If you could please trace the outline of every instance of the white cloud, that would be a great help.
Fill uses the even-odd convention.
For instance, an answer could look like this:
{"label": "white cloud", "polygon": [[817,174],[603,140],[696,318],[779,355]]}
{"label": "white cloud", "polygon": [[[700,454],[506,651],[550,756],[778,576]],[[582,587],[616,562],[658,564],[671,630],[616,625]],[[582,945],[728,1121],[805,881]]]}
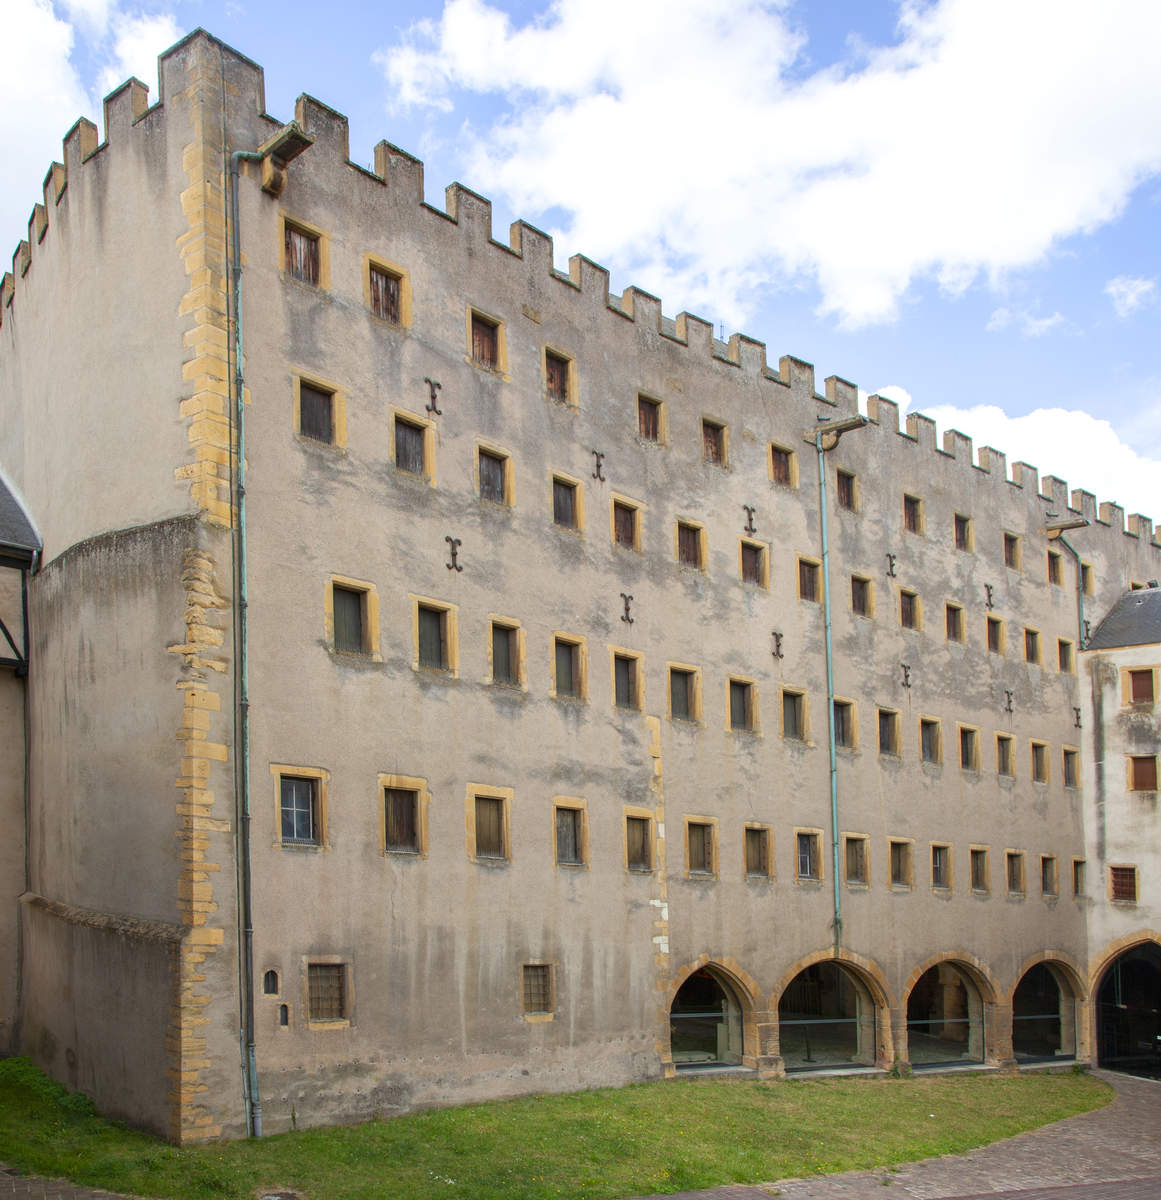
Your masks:
{"label": "white cloud", "polygon": [[1026,310],[1013,311],[1005,306],[993,311],[986,326],[987,332],[998,332],[1014,326],[1026,338],[1037,338],[1042,336],[1050,330],[1064,323],[1064,317],[1057,311],[1047,317],[1037,317]]}
{"label": "white cloud", "polygon": [[789,74],[805,47],[783,3],[737,0],[725,18],[717,0],[556,0],[522,26],[483,0],[448,0],[438,21],[413,25],[402,44],[377,56],[398,103],[450,106],[457,90],[502,95],[511,105],[509,117],[488,130],[467,130],[475,145],[467,164],[473,179],[531,217],[557,205],[569,215],[560,240],[637,275],[643,284],[740,322],[762,288],[817,280],[821,310],[852,326],[890,319],[913,280],[932,279],[949,295],[1042,258],[1061,240],[1116,218],[1139,180],[1161,168],[1161,75],[1139,47],[1161,41],[1161,7],[1151,0],[1110,0],[1095,22],[1088,0],[901,0],[899,45],[861,50],[857,61],[800,78]]}
{"label": "white cloud", "polygon": [[129,15],[117,12],[111,21],[112,43],[109,62],[101,71],[98,82],[100,93],[106,94],[134,75],[148,85],[152,99],[157,97],[157,61],[159,54],[179,40],[183,33],[171,13]]}
{"label": "white cloud", "polygon": [[1130,315],[1144,304],[1152,299],[1156,288],[1156,280],[1121,275],[1109,280],[1104,289],[1104,293],[1110,297],[1117,316],[1123,319]]}
{"label": "white cloud", "polygon": [[918,409],[936,422],[940,430],[957,429],[973,439],[976,448],[987,444],[1006,454],[1009,470],[1014,462],[1021,461],[1037,466],[1042,476],[1050,474],[1067,481],[1071,489],[1080,488],[1096,495],[1098,501],[1119,502],[1128,513],[1139,512],[1161,522],[1161,458],[1150,456],[1123,440],[1109,422],[1077,410],[1044,407],[1022,416],[1011,417],[995,406],[983,405],[965,409],[941,405]]}

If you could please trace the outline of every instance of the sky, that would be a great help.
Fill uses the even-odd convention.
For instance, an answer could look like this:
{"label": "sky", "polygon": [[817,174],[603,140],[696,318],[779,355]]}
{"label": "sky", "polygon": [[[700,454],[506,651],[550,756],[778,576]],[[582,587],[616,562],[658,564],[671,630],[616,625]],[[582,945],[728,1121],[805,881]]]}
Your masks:
{"label": "sky", "polygon": [[65,131],[83,114],[100,123],[101,97],[134,74],[156,95],[156,55],[199,25],[264,66],[268,111],[286,121],[305,91],[350,117],[352,158],[366,166],[383,137],[425,160],[427,200],[442,207],[444,186],[458,180],[494,201],[494,236],[506,242],[509,222],[522,218],[554,235],[558,266],[580,252],[609,268],[615,292],[634,284],[661,297],[666,315],[687,311],[766,343],[769,363],[786,353],[815,363],[817,379],[836,374],[1020,460],[1161,523],[1161,236],[1161,4],[1156,0],[783,0],[330,0],[325,6],[240,0],[0,0],[0,45],[8,48],[0,81],[0,237],[15,249]]}

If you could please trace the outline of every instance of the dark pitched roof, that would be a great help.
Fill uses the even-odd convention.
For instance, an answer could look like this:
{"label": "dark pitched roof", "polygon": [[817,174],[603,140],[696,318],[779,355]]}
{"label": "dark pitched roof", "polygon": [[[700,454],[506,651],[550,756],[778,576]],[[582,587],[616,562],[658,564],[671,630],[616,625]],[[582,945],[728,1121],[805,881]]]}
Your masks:
{"label": "dark pitched roof", "polygon": [[1121,597],[1101,622],[1085,649],[1097,650],[1156,643],[1161,643],[1161,588],[1151,587],[1130,591]]}
{"label": "dark pitched roof", "polygon": [[0,556],[4,556],[31,561],[33,554],[41,548],[41,541],[23,507],[0,474]]}

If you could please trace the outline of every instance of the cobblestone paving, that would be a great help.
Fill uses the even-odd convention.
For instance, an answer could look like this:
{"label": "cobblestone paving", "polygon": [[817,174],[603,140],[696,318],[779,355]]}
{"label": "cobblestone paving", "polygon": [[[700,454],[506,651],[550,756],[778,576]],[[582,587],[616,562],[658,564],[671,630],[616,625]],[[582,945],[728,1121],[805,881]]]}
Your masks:
{"label": "cobblestone paving", "polygon": [[756,1186],[732,1186],[671,1196],[669,1200],[764,1200],[776,1194],[781,1200],[933,1200],[1087,1200],[1161,1200],[1161,1082],[1100,1071],[1093,1073],[1116,1089],[1116,1099],[1101,1110],[1070,1118],[964,1154],[924,1160],[895,1169],[852,1172],[816,1180],[792,1179]]}

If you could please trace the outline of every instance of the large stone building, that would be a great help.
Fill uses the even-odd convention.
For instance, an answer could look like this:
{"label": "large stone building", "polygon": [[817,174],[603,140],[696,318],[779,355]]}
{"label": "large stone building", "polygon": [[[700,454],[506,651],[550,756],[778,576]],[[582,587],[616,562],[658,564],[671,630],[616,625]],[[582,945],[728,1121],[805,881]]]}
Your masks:
{"label": "large stone building", "polygon": [[421,163],[384,141],[369,171],[350,161],[344,117],[304,96],[290,125],[265,115],[261,69],[201,31],[162,56],[158,104],[133,80],[105,100],[105,140],[83,119],[67,135],[0,292],[0,565],[2,769],[0,1036],[114,1114],[183,1140],[347,1119],[469,1099],[649,1079],[712,1063],[770,1074],[813,1067],[1109,1058],[1148,1054],[1161,982],[1157,785],[1161,551],[1149,522],[986,449],[871,396],[863,423],[854,385],[832,377],[817,391],[812,367],[741,336],[719,342],[708,324],[635,289],[610,296],[606,271],[579,255],[560,273],[548,237],[518,222],[507,245],[493,240],[488,202],[454,184],[443,211],[425,203]]}

